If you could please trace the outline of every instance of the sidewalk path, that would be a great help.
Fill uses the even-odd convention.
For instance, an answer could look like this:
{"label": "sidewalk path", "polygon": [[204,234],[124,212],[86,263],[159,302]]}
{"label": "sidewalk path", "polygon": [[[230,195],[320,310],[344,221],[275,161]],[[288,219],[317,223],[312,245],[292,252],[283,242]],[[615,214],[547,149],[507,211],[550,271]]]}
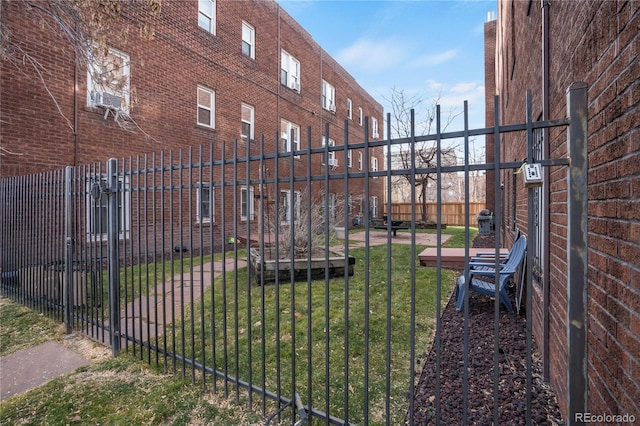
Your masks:
{"label": "sidewalk path", "polygon": [[70,373],[81,367],[88,365],[90,360],[54,341],[50,341],[37,346],[25,349],[0,358],[0,401],[3,401],[14,395],[18,394],[39,386],[59,376]]}

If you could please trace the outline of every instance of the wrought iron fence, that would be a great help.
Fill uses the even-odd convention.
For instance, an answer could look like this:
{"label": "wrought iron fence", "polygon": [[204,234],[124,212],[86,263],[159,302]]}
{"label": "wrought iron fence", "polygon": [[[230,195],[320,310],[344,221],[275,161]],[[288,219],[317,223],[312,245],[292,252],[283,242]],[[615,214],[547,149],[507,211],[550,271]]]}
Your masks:
{"label": "wrought iron fence", "polygon": [[[416,177],[430,172],[439,181],[443,172],[462,175],[468,198],[470,170],[496,170],[495,192],[500,193],[499,170],[518,170],[523,162],[500,162],[500,133],[525,132],[531,146],[532,129],[567,126],[568,119],[533,123],[530,118],[523,124],[441,133],[391,139],[350,142],[311,148],[315,135],[307,134],[307,149],[279,153],[279,141],[273,141],[274,153],[263,137],[258,143],[222,144],[111,161],[29,176],[5,178],[1,180],[2,293],[66,322],[69,327],[111,346],[115,355],[122,349],[234,398],[267,415],[290,404],[301,413],[331,424],[414,424],[415,381],[419,357],[432,345],[440,365],[442,312],[454,289],[455,275],[442,267],[442,197],[438,190],[436,208],[437,267],[429,272],[419,266],[415,207],[406,222],[408,245],[395,244],[392,221],[388,221],[385,242],[377,247],[372,240],[372,216],[386,193],[386,205],[391,205],[390,178],[403,175],[415,183]],[[384,149],[388,157],[401,143],[413,150],[420,141],[432,143],[436,149],[452,138],[461,141],[463,164],[391,170],[335,168],[329,160],[343,157],[346,165],[353,149],[362,151],[367,165],[372,148]],[[494,134],[496,163],[469,164],[469,138]],[[468,297],[462,314],[465,318],[462,376],[468,377]],[[361,242],[347,231],[342,241],[335,238],[335,227],[353,228],[356,219],[364,234]],[[571,340],[577,363],[586,362],[580,336]],[[499,372],[497,337],[494,347],[494,390],[496,401]],[[466,223],[464,235],[465,259],[469,257],[471,223]],[[542,166],[570,164],[566,159],[540,159]],[[462,388],[464,421],[469,410],[466,385]],[[439,419],[441,393],[435,390],[435,419]],[[580,195],[569,195],[568,204],[581,205]],[[501,208],[497,205],[496,230],[501,229]],[[585,258],[577,254],[568,261],[578,266]],[[528,325],[526,340],[530,357],[532,336]],[[582,375],[578,367],[570,367],[569,377]],[[407,259],[401,272],[394,268],[401,258]],[[310,173],[317,164],[326,164],[319,173]],[[469,217],[469,201],[464,204],[465,217]],[[532,380],[529,357],[527,380]],[[529,299],[526,318],[531,321]],[[414,192],[410,204],[418,203]]]}

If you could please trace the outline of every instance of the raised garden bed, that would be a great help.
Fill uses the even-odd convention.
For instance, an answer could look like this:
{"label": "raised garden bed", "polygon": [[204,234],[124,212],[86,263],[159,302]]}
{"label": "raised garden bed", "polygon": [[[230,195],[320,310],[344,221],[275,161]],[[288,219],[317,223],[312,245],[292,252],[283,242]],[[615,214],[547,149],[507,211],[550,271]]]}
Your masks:
{"label": "raised garden bed", "polygon": [[354,273],[355,258],[350,256],[346,260],[344,254],[338,251],[330,250],[327,257],[324,249],[315,249],[309,262],[309,257],[304,255],[293,260],[281,257],[277,263],[269,251],[263,257],[257,248],[251,248],[249,252],[249,265],[252,275],[258,284],[262,282],[267,283],[275,282],[277,275],[280,282],[289,282],[291,279],[291,272],[293,269],[294,281],[307,281],[310,266],[310,279],[324,279],[327,268],[329,278],[345,276],[345,268],[351,277]]}

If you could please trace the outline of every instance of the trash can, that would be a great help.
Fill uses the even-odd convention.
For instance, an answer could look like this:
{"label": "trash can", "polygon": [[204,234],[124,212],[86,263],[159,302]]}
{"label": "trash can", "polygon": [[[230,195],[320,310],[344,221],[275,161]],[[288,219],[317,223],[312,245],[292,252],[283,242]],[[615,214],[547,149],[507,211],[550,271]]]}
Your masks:
{"label": "trash can", "polygon": [[477,216],[478,226],[478,235],[489,235],[493,232],[494,228],[494,215],[490,211],[485,209],[479,212]]}

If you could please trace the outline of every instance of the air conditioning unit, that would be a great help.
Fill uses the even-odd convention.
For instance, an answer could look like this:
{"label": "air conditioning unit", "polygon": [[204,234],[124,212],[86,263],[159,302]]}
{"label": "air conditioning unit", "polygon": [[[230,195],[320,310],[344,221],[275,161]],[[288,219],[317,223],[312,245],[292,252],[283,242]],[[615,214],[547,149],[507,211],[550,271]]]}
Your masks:
{"label": "air conditioning unit", "polygon": [[334,103],[332,101],[329,105],[329,111],[334,112],[336,111],[336,108]]}
{"label": "air conditioning unit", "polygon": [[111,94],[107,92],[92,92],[92,99],[95,105],[101,107],[109,108],[118,110],[122,108],[122,99],[120,96]]}
{"label": "air conditioning unit", "polygon": [[330,158],[328,161],[328,165],[331,167],[337,167],[338,165],[338,160],[334,158]]}
{"label": "air conditioning unit", "polygon": [[293,81],[289,83],[289,87],[293,90],[298,91],[300,90],[300,84],[297,82]]}

